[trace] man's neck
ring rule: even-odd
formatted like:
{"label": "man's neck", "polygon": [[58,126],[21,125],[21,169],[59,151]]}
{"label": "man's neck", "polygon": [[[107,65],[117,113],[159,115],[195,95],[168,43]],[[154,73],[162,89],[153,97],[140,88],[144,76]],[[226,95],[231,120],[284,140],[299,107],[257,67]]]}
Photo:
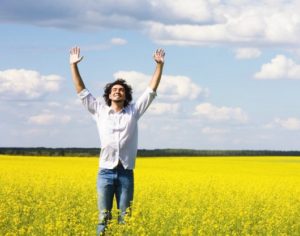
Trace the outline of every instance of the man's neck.
{"label": "man's neck", "polygon": [[111,104],[111,108],[116,112],[120,112],[124,107],[124,102],[112,102]]}

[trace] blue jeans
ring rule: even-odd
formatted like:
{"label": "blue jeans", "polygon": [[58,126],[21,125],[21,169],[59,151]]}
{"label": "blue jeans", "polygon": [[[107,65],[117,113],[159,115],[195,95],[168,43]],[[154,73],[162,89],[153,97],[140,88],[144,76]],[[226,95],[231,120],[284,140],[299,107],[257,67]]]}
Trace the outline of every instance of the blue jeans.
{"label": "blue jeans", "polygon": [[117,208],[119,211],[119,215],[118,217],[119,223],[124,223],[124,218],[126,213],[130,212],[131,208],[130,207],[133,200],[134,184],[134,179],[133,170],[128,170],[124,169],[120,163],[115,169],[100,169],[98,173],[97,186],[98,199],[99,219],[99,223],[97,227],[97,235],[105,231],[109,220],[112,218],[111,212],[113,205],[113,200],[115,195],[116,198]]}

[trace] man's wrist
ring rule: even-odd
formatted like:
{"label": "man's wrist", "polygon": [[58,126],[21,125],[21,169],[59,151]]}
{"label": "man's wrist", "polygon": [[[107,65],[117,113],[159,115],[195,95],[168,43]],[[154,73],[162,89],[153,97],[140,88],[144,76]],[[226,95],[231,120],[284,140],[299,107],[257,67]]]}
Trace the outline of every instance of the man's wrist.
{"label": "man's wrist", "polygon": [[70,66],[73,67],[77,67],[77,65],[78,61],[77,63],[71,62],[70,61]]}

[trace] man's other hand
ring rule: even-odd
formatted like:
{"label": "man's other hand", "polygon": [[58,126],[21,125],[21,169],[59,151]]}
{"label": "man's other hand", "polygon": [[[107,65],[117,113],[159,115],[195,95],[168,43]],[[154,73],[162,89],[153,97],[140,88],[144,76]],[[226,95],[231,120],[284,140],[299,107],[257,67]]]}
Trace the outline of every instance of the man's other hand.
{"label": "man's other hand", "polygon": [[76,64],[80,62],[83,58],[83,56],[80,56],[80,48],[76,46],[76,47],[71,48],[70,53],[70,64]]}

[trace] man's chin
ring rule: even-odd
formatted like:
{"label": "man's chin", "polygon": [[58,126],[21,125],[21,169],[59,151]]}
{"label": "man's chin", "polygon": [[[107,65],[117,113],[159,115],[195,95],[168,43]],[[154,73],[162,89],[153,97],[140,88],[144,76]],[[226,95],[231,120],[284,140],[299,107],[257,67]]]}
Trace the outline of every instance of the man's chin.
{"label": "man's chin", "polygon": [[125,101],[122,99],[116,99],[114,100],[113,101],[113,102],[118,103],[123,103]]}

